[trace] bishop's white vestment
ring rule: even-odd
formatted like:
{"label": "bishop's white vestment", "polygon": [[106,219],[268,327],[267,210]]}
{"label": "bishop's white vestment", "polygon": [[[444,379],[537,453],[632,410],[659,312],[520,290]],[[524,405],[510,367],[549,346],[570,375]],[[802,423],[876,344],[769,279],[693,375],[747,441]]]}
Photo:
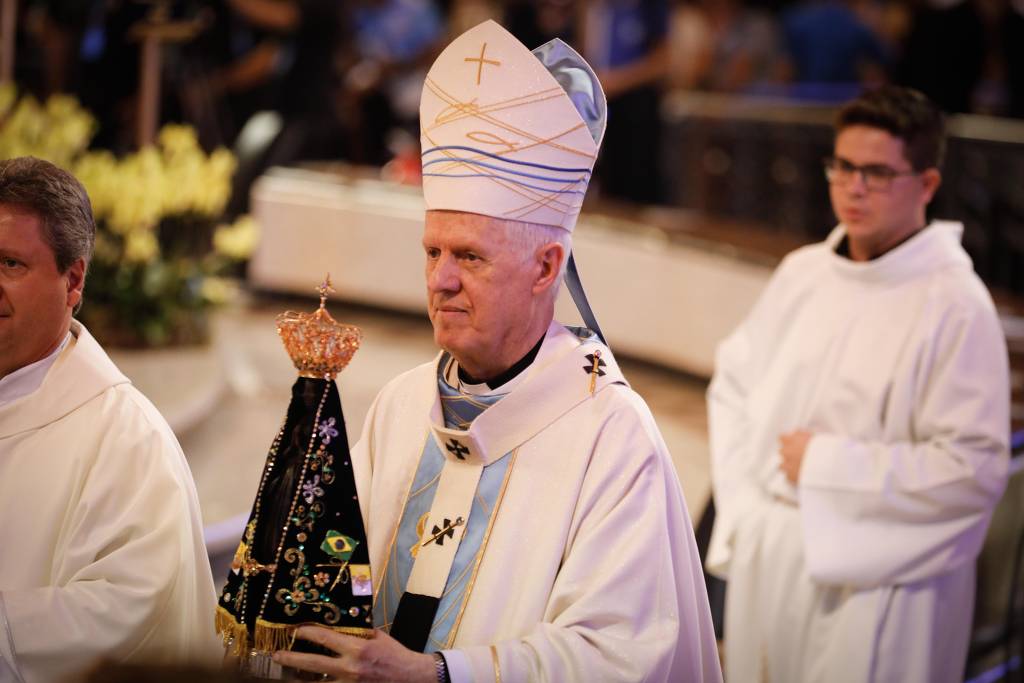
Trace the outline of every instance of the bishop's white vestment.
{"label": "bishop's white vestment", "polygon": [[[437,375],[447,353],[395,379],[376,397],[353,455],[361,506],[366,520],[375,594],[374,617],[394,611],[385,601],[385,584],[393,579],[392,553],[413,553],[416,557],[409,582],[427,586],[438,577],[447,596],[459,580],[463,596],[437,622],[448,619],[440,648],[450,660],[452,681],[718,681],[721,676],[705,589],[692,529],[675,469],[647,406],[627,385],[606,346],[552,322],[535,359],[509,393],[478,415],[466,430],[445,428]],[[437,493],[421,533],[410,545],[396,540],[406,504],[418,491],[411,489],[421,461],[434,447],[443,459]],[[452,479],[466,475],[481,487],[469,496],[488,511],[485,529],[465,528],[469,513],[448,512],[445,490]],[[455,551],[451,541],[475,536],[479,551],[458,575],[419,564]],[[483,492],[489,472],[499,471],[496,497]]]}
{"label": "bishop's white vestment", "polygon": [[48,683],[88,666],[99,657],[136,662],[207,661],[221,650],[213,630],[215,598],[194,484],[186,461],[171,430],[155,408],[125,378],[83,326],[73,320],[72,337],[35,391],[0,407],[0,680]]}
{"label": "bishop's white vestment", "polygon": [[[708,393],[713,483],[717,516],[706,566],[728,580],[725,620],[726,677],[734,681],[890,681],[931,683],[962,680],[972,618],[974,567],[994,507],[1005,486],[1008,462],[1008,364],[1004,337],[992,302],[960,244],[961,224],[936,221],[894,249],[869,262],[854,262],[835,252],[845,233],[839,225],[825,242],[801,248],[785,258],[747,319],[718,348],[715,375]],[[795,488],[779,470],[779,436],[800,428],[813,432]]]}

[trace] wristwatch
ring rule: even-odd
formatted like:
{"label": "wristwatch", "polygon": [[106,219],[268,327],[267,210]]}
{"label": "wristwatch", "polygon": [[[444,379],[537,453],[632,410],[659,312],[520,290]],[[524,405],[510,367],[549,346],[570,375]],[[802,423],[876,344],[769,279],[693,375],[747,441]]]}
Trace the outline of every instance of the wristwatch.
{"label": "wristwatch", "polygon": [[452,683],[448,673],[448,669],[446,661],[443,655],[439,652],[434,652],[435,662],[436,679],[438,683]]}

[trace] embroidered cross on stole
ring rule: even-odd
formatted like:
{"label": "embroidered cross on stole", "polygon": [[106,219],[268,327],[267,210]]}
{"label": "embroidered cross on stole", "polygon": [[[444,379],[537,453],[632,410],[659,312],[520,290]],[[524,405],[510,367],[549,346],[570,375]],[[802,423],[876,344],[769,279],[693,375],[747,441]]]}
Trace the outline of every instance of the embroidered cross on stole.
{"label": "embroidered cross on stole", "polygon": [[[450,640],[466,599],[485,533],[508,472],[510,458],[502,457],[487,465],[474,460],[471,445],[454,436],[443,440],[427,439],[387,564],[388,569],[378,596],[379,608],[374,611],[375,623],[409,648],[418,651],[433,652],[450,646]],[[453,430],[466,430],[480,414],[503,398],[504,394],[482,396],[465,394],[448,384],[441,371],[448,363],[438,364],[438,384],[445,426]],[[433,574],[446,571],[444,583]],[[431,586],[444,587],[439,596]],[[416,564],[421,557],[432,565]]]}

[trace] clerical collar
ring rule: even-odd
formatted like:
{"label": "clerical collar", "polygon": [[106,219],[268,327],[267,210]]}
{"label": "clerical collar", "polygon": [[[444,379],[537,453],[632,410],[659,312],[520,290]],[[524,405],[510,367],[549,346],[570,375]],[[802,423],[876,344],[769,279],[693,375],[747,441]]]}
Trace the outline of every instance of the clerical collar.
{"label": "clerical collar", "polygon": [[[849,236],[844,234],[834,250],[837,255],[851,260],[849,244]],[[927,225],[916,230],[908,235],[902,240],[894,245],[884,252],[873,257],[868,261],[873,261],[882,256],[896,249],[921,232]]]}
{"label": "clerical collar", "polygon": [[52,353],[40,360],[18,369],[0,379],[0,407],[34,392],[42,383],[48,371],[68,343],[72,335],[69,331],[62,341]]}
{"label": "clerical collar", "polygon": [[838,244],[835,248],[835,253],[839,256],[844,257],[848,259],[850,258],[849,247],[849,240],[848,236],[844,234],[842,238]]}
{"label": "clerical collar", "polygon": [[504,372],[490,379],[482,380],[474,378],[459,365],[458,370],[458,381],[469,387],[484,385],[490,390],[495,390],[507,384],[518,376],[533,363],[540,349],[546,334],[546,330],[530,351]]}

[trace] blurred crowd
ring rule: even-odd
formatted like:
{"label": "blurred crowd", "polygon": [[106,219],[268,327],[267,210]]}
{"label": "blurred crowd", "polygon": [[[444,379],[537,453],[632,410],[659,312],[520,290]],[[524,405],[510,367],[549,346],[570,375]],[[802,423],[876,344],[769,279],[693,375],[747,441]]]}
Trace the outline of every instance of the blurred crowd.
{"label": "blurred crowd", "polygon": [[559,36],[579,48],[599,73],[609,99],[611,123],[597,175],[602,195],[655,202],[660,100],[667,88],[781,97],[803,101],[838,102],[873,84],[892,82],[919,88],[947,111],[1024,117],[1024,0],[590,0],[74,0],[23,0],[19,2],[15,79],[20,88],[42,97],[55,92],[73,93],[97,116],[101,126],[93,144],[119,151],[133,146],[140,64],[139,25],[160,5],[175,28],[162,33],[161,121],[183,121],[195,126],[204,147],[233,146],[240,158],[236,212],[242,210],[248,185],[267,166],[311,159],[336,159],[377,166],[403,154],[415,156],[419,95],[426,69],[449,39],[486,18],[496,18],[528,46]]}

